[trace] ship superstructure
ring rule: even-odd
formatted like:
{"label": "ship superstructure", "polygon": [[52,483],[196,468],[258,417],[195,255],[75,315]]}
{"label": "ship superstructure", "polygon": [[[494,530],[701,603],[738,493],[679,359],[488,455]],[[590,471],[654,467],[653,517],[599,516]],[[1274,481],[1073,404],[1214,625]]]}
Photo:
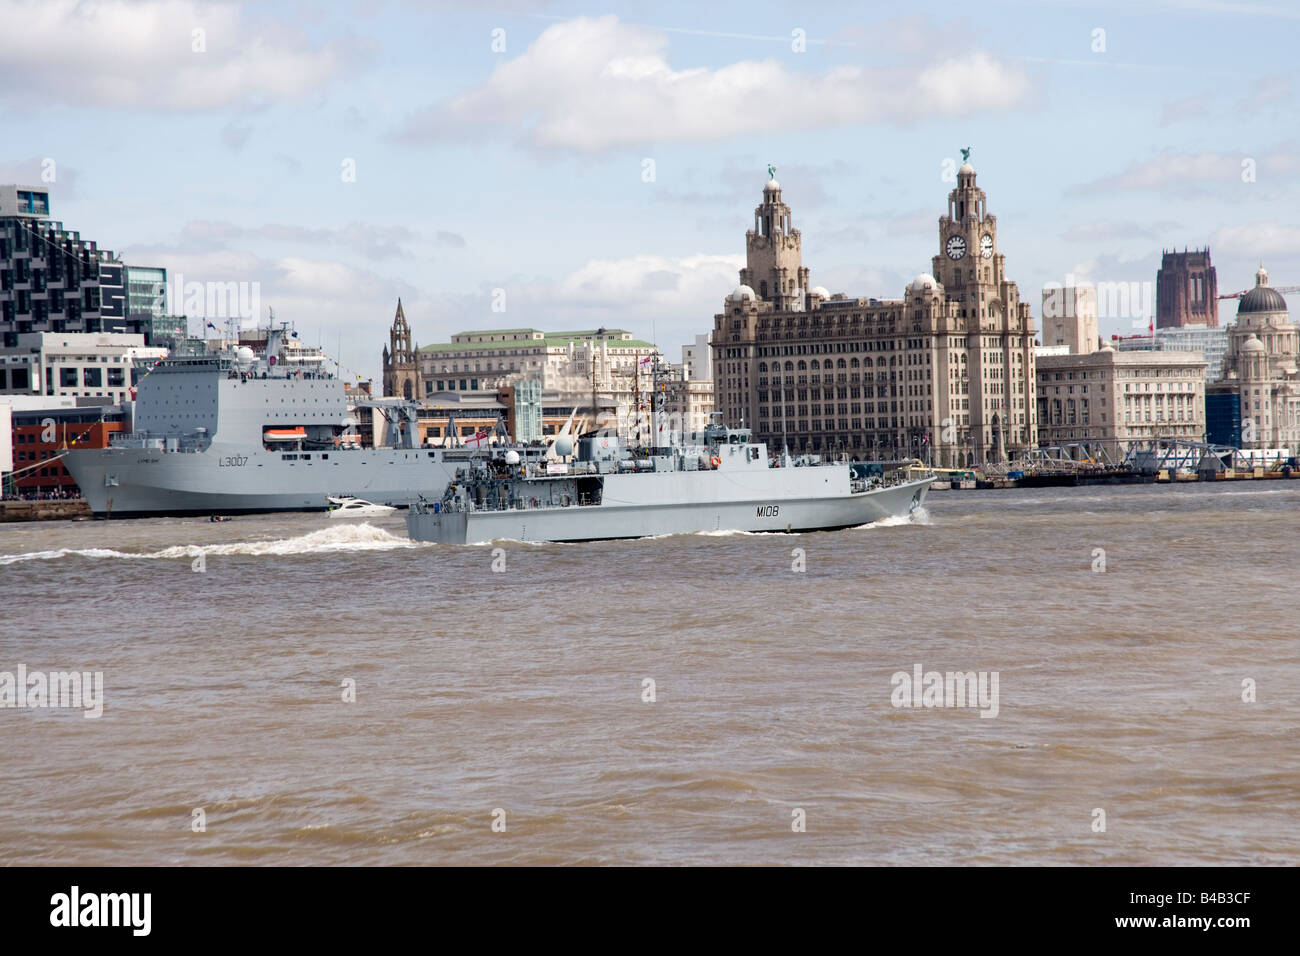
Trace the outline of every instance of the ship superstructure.
{"label": "ship superstructure", "polygon": [[525,462],[510,450],[459,469],[439,499],[418,501],[407,514],[408,532],[413,539],[427,542],[465,544],[505,539],[527,541],[579,541],[714,531],[798,532],[852,527],[891,517],[907,516],[922,506],[933,474],[912,475],[913,462],[822,462],[814,457],[769,459],[766,444],[753,442],[749,431],[713,424],[698,437],[655,449],[627,450],[612,436],[584,435],[571,461]]}
{"label": "ship superstructure", "polygon": [[[323,352],[301,345],[286,322],[267,328],[262,349],[233,344],[209,355],[169,357],[137,386],[133,432],[113,435],[110,448],[70,450],[63,459],[97,517],[117,517],[328,509],[330,497],[357,496],[378,504],[405,506],[420,493],[444,487],[454,470],[490,453],[486,448],[420,448],[415,403],[375,399],[370,402],[388,421],[386,447],[361,448],[343,381],[329,371]],[[519,449],[523,459],[545,457],[544,448]]]}

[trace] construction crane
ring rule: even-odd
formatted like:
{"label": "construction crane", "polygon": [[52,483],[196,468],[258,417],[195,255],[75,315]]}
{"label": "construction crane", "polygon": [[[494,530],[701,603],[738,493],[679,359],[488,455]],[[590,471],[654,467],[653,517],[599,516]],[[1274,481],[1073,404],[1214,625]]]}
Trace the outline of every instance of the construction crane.
{"label": "construction crane", "polygon": [[[1270,286],[1266,287],[1284,295],[1289,294],[1300,293],[1300,286]],[[1232,293],[1217,296],[1218,300],[1233,299],[1239,299],[1251,290],[1247,289]]]}

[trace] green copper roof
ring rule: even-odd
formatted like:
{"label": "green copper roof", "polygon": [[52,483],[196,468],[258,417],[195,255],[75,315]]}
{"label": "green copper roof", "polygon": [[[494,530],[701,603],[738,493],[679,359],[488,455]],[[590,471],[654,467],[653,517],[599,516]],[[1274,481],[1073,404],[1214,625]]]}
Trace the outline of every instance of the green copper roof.
{"label": "green copper roof", "polygon": [[533,333],[541,331],[533,328],[518,328],[514,329],[501,329],[469,330],[453,333],[453,337],[469,335],[491,335]]}
{"label": "green copper roof", "polygon": [[[565,347],[571,342],[582,342],[593,334],[595,330],[584,332],[547,333],[543,339],[525,339],[511,340],[445,343],[421,346],[419,352],[454,352],[496,350],[525,349],[548,347]],[[657,348],[652,344],[638,339],[604,339],[610,348],[625,348],[648,349]],[[478,334],[491,334],[486,331]]]}

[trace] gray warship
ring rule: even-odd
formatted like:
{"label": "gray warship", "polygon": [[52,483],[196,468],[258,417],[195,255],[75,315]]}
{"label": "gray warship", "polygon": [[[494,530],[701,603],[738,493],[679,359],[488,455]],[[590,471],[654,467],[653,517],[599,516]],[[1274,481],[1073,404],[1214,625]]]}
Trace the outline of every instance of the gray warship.
{"label": "gray warship", "polygon": [[[113,435],[108,449],[69,449],[63,460],[96,517],[120,517],[328,510],[331,497],[356,496],[373,503],[404,507],[423,492],[443,489],[455,471],[490,453],[486,448],[419,448],[416,404],[371,402],[387,419],[386,447],[361,448],[342,379],[327,371],[324,353],[298,344],[288,323],[271,324],[262,351],[235,345],[207,355],[169,357],[138,383],[132,433]],[[518,448],[524,460],[546,456],[543,448]]]}
{"label": "gray warship", "polygon": [[418,499],[405,516],[410,538],[423,542],[469,544],[500,540],[539,541],[585,541],[713,531],[802,532],[854,527],[886,518],[908,516],[922,506],[934,474],[912,475],[916,462],[822,462],[814,457],[792,458],[786,453],[770,461],[766,444],[752,441],[750,430],[712,424],[689,441],[672,438],[669,447],[634,450],[624,448],[615,436],[587,435],[579,439],[576,450],[557,440],[557,453],[571,461],[527,462],[510,450],[459,469],[438,500]]}

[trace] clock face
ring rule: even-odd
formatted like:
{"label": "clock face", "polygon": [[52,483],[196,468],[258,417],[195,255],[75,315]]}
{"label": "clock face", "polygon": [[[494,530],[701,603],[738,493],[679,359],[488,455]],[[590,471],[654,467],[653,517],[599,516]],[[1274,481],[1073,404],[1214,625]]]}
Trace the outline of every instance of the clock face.
{"label": "clock face", "polygon": [[965,256],[967,247],[964,239],[960,236],[953,236],[948,239],[945,249],[947,256],[954,261],[959,260]]}
{"label": "clock face", "polygon": [[986,233],[982,237],[980,243],[981,254],[983,258],[991,258],[994,246],[991,235]]}

